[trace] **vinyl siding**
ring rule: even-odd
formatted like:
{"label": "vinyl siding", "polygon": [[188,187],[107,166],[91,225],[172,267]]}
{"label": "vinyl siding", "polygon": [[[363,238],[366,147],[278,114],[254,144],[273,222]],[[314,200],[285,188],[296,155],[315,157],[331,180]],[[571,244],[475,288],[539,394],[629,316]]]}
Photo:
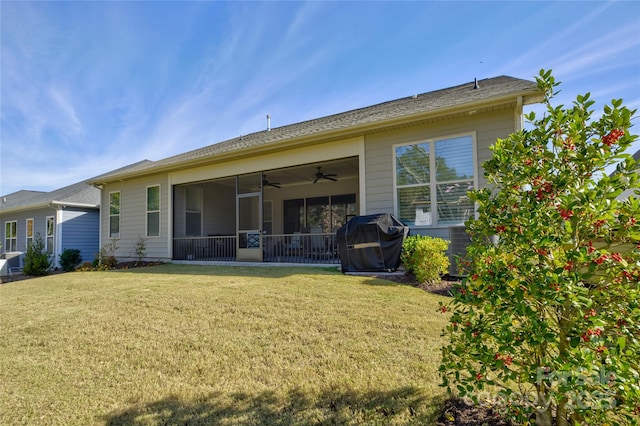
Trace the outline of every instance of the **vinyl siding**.
{"label": "vinyl siding", "polygon": [[393,186],[393,145],[402,144],[461,134],[475,133],[476,137],[477,159],[476,171],[479,185],[482,186],[486,184],[483,174],[482,163],[491,157],[489,146],[493,144],[497,138],[504,138],[515,130],[514,113],[512,108],[447,120],[443,120],[428,124],[418,125],[397,130],[369,135],[365,138],[366,196],[366,214],[395,213]]}
{"label": "vinyl siding", "polygon": [[62,210],[61,237],[60,235],[62,252],[66,249],[78,249],[84,262],[90,262],[95,258],[99,248],[99,210]]}
{"label": "vinyl siding", "polygon": [[[152,260],[169,260],[169,236],[170,228],[169,224],[170,216],[168,208],[169,204],[169,189],[167,174],[162,174],[134,180],[115,183],[102,187],[101,202],[102,207],[100,215],[101,227],[100,242],[102,246],[109,242],[109,193],[120,191],[120,236],[117,242],[118,249],[115,254],[118,259],[122,261],[135,259],[135,247],[140,238],[146,239],[146,258]],[[146,237],[146,215],[147,187],[160,185],[160,235],[156,237]]]}
{"label": "vinyl siding", "polygon": [[[0,242],[2,245],[2,252],[5,252],[5,223],[8,221],[17,221],[17,251],[26,252],[26,219],[30,218],[34,219],[34,236],[39,233],[43,240],[46,240],[46,217],[51,216],[56,216],[56,210],[52,208],[43,208],[45,209],[28,210],[7,214],[0,215],[0,232],[2,235]],[[54,238],[59,237],[54,234]]]}

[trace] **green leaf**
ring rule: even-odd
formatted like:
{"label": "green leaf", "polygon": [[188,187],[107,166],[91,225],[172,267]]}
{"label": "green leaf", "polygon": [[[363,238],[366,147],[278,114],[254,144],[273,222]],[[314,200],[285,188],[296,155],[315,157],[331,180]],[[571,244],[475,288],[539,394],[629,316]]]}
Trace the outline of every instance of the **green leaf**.
{"label": "green leaf", "polygon": [[626,338],[623,336],[622,336],[618,338],[617,343],[617,344],[621,351],[625,351],[624,350],[626,347]]}

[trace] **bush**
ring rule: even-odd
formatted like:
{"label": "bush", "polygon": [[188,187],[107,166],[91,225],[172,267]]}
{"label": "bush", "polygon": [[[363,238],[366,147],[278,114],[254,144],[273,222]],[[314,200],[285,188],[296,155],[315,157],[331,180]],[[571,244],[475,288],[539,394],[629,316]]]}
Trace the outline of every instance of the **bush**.
{"label": "bush", "polygon": [[97,266],[97,261],[94,261],[96,265],[95,265],[95,267],[93,262],[85,262],[80,265],[76,268],[76,271],[81,271],[85,272],[90,271],[94,271],[96,266]]}
{"label": "bush", "polygon": [[76,249],[65,249],[59,256],[60,260],[60,264],[63,270],[67,272],[74,271],[78,265],[82,262],[82,258],[80,254],[80,250]]}
{"label": "bush", "polygon": [[432,283],[438,281],[442,275],[447,273],[450,263],[448,258],[445,253],[449,245],[449,241],[438,238],[434,238],[427,236],[416,235],[407,237],[403,244],[403,249],[401,255],[401,261],[404,266],[406,271],[415,275],[417,280],[422,283]]}
{"label": "bush", "polygon": [[112,238],[109,243],[107,243],[100,249],[98,253],[97,258],[94,262],[97,270],[105,270],[115,268],[118,263],[117,257],[116,259],[115,254],[118,249],[118,238]]}
{"label": "bush", "polygon": [[52,265],[51,257],[45,252],[45,243],[39,232],[34,236],[34,241],[27,247],[27,251],[25,257],[25,263],[23,269],[23,274],[31,276],[40,276],[47,275],[49,270]]}
{"label": "bush", "polygon": [[[601,118],[591,119],[593,102],[588,94],[578,96],[571,106],[553,106],[550,102],[557,85],[549,72],[541,71],[537,84],[545,94],[545,115],[539,118],[533,113],[526,115],[531,127],[496,141],[492,148],[493,157],[483,165],[489,187],[471,192],[479,217],[466,223],[473,240],[467,251],[471,265],[468,278],[455,287],[453,300],[439,309],[451,313],[440,371],[447,390],[476,401],[488,399],[485,391],[498,392],[494,399],[507,416],[519,424],[535,424],[539,426],[600,425],[637,425],[640,403],[640,199],[632,195],[623,201],[617,197],[625,191],[639,193],[640,185],[636,161],[626,152],[638,137],[629,132],[635,114],[616,99],[604,106]],[[617,163],[617,171],[610,176],[603,171]]]}
{"label": "bush", "polygon": [[134,248],[134,255],[136,259],[136,266],[139,266],[142,262],[146,255],[146,248],[147,240],[142,237],[139,237],[138,241],[135,243]]}

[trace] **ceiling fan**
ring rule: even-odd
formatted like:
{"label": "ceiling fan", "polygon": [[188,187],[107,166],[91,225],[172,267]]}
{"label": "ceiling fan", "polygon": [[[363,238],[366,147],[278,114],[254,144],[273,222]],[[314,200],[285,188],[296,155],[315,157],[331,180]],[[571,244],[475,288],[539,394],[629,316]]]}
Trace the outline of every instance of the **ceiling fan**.
{"label": "ceiling fan", "polygon": [[337,181],[336,176],[337,178],[337,174],[328,174],[324,173],[321,169],[321,167],[317,167],[317,172],[313,175],[315,176],[315,180],[313,182],[314,184],[318,182],[320,179],[324,179],[332,181]]}
{"label": "ceiling fan", "polygon": [[269,186],[280,189],[281,188],[280,183],[276,182],[269,182],[266,177],[266,175],[263,175],[263,183],[262,181],[263,186]]}

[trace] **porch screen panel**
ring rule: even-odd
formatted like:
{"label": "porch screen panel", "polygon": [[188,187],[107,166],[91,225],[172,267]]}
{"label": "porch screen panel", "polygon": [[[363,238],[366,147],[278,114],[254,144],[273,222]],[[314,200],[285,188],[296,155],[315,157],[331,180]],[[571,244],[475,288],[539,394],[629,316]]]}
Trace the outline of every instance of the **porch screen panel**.
{"label": "porch screen panel", "polygon": [[331,226],[331,212],[329,200],[329,197],[315,197],[307,199],[306,220],[306,226],[309,232],[330,232]]}
{"label": "porch screen panel", "polygon": [[332,216],[331,220],[332,232],[334,232],[342,226],[352,217],[357,215],[357,211],[356,198],[355,194],[350,194],[346,195],[331,196],[331,206]]}
{"label": "porch screen panel", "polygon": [[297,232],[301,232],[304,222],[304,199],[283,200],[283,207],[284,223],[283,230],[285,234],[292,234]]}
{"label": "porch screen panel", "polygon": [[202,235],[202,217],[203,195],[202,189],[197,187],[187,187],[186,190],[185,225],[185,236],[198,237]]}

